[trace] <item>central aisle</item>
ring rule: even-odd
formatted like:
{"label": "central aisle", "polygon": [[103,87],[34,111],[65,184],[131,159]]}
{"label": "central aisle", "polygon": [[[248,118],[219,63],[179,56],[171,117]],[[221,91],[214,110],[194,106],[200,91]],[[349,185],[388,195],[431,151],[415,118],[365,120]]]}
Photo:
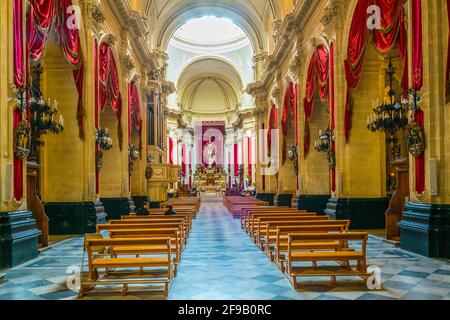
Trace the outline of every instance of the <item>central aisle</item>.
{"label": "central aisle", "polygon": [[301,297],[292,288],[289,282],[264,253],[260,251],[240,227],[240,221],[233,219],[221,202],[211,202],[203,201],[201,209],[194,223],[190,238],[182,259],[178,275],[174,282],[169,298],[174,300],[183,299],[282,299]]}

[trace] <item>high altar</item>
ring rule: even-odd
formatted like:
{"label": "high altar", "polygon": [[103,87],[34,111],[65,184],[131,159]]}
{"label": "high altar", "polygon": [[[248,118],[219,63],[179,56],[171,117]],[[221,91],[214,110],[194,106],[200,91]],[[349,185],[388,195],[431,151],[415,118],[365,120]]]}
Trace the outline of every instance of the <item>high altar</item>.
{"label": "high altar", "polygon": [[207,167],[203,166],[199,166],[196,173],[194,175],[194,186],[199,193],[204,196],[209,195],[215,195],[219,196],[224,194],[224,192],[227,187],[227,175],[222,166],[216,166],[209,166]]}

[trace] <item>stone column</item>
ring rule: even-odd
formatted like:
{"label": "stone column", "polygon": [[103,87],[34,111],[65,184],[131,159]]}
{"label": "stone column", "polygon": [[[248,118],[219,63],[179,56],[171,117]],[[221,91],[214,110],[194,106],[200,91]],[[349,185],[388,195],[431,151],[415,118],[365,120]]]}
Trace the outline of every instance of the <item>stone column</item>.
{"label": "stone column", "polygon": [[[13,48],[13,0],[8,0],[0,2],[0,39],[5,40],[0,48],[0,81],[2,85],[0,91],[0,175],[1,179],[0,184],[0,269],[13,267],[32,259],[38,257],[38,237],[40,233],[31,212],[27,209],[26,196],[26,177],[25,164],[23,170],[23,177],[24,197],[15,202],[13,189],[14,171],[13,167],[14,157],[14,142],[13,113],[17,105],[16,100],[18,94],[13,85],[13,59],[14,55]],[[26,6],[24,0],[23,4],[24,14]]]}

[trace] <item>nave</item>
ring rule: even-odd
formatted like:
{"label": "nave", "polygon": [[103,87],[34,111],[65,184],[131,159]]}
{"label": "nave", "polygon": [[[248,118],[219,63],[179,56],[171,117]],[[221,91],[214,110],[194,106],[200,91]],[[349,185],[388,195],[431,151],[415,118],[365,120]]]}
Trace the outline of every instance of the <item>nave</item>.
{"label": "nave", "polygon": [[[218,197],[218,202],[203,202],[193,226],[188,244],[183,254],[177,277],[172,282],[168,300],[342,300],[372,300],[393,299],[448,300],[450,296],[450,263],[440,260],[427,258],[407,252],[387,243],[375,236],[369,237],[367,256],[369,265],[378,265],[381,269],[382,290],[370,291],[363,282],[353,279],[338,279],[338,285],[333,287],[327,279],[318,279],[312,278],[302,282],[302,288],[296,291],[275,264],[271,263],[267,257],[248,237],[241,229],[239,220],[233,219]],[[7,271],[6,280],[0,287],[0,300],[32,299],[37,300],[67,300],[77,299],[78,292],[68,290],[66,283],[68,266],[81,266],[82,257],[83,238],[76,237],[64,240],[52,246],[36,259]],[[142,294],[130,292],[129,296],[123,297],[119,289],[118,294],[93,293],[82,299],[86,300],[111,299],[128,299],[135,300],[163,299],[162,293]]]}

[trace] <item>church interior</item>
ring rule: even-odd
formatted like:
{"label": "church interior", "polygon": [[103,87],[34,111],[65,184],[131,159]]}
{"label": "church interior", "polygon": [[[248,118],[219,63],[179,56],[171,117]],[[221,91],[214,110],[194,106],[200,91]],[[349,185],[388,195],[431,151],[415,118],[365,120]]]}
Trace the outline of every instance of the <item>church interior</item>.
{"label": "church interior", "polygon": [[0,300],[450,300],[450,0],[2,0],[0,10]]}

